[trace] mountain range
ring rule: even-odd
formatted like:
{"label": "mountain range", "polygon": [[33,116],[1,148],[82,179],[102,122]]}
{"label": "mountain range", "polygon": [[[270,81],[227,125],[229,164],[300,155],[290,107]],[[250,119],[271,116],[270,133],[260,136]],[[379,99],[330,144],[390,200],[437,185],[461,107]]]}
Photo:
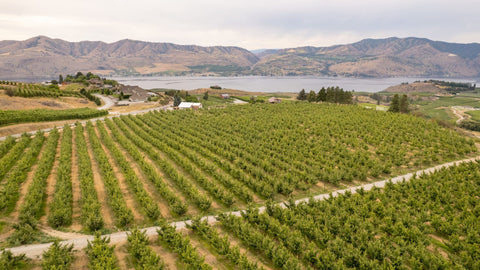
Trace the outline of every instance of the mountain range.
{"label": "mountain range", "polygon": [[304,47],[269,50],[259,50],[254,53],[242,48],[229,46],[221,46],[205,47],[193,45],[178,45],[170,43],[156,43],[125,39],[112,43],[97,41],[70,42],[43,36],[39,36],[22,41],[0,41],[0,79],[31,78],[42,78],[55,77],[61,74],[73,74],[79,71],[89,71],[103,75],[212,75],[235,76],[240,75],[287,76],[306,75],[362,77],[422,76],[439,77],[480,77],[480,44],[476,43],[467,44],[440,42],[422,38],[403,38],[367,39],[351,44],[322,47]]}

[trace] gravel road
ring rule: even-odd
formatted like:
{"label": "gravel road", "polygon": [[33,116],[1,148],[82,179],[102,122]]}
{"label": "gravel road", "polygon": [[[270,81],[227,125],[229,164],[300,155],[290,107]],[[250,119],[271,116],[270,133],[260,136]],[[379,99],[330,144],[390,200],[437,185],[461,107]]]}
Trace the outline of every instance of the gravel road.
{"label": "gravel road", "polygon": [[101,110],[107,110],[111,107],[115,105],[114,101],[110,98],[99,94],[92,94],[95,96],[101,99],[106,104],[96,109]]}

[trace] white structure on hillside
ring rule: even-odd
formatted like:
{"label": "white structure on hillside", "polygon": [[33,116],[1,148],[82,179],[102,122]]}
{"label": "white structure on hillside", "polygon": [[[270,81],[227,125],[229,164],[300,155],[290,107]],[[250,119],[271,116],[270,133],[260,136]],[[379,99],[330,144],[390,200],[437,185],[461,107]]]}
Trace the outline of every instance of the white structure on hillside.
{"label": "white structure on hillside", "polygon": [[181,102],[178,106],[179,109],[197,109],[202,108],[202,104],[201,103],[185,102]]}

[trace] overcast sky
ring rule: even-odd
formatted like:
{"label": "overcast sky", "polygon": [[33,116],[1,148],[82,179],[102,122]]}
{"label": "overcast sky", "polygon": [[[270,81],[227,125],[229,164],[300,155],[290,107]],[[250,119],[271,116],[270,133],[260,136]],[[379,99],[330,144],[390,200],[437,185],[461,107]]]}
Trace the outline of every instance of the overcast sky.
{"label": "overcast sky", "polygon": [[423,37],[435,40],[463,43],[480,42],[480,0],[265,0],[239,0],[235,1],[223,0],[171,0],[167,1],[127,0],[0,0],[0,40],[23,40],[40,35],[72,41],[93,40],[113,42],[126,38],[147,41],[208,46],[219,45],[238,46],[248,49],[273,48],[283,48],[303,46],[324,46],[351,43],[367,38],[408,37]]}

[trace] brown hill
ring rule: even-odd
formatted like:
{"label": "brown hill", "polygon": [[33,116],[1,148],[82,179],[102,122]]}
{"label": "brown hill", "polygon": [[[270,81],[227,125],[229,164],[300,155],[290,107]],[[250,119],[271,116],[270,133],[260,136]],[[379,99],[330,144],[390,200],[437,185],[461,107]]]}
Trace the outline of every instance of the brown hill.
{"label": "brown hill", "polygon": [[403,93],[407,94],[414,93],[436,93],[440,94],[441,93],[445,95],[446,91],[435,84],[436,83],[430,82],[415,82],[413,83],[405,83],[398,85],[389,87],[381,92],[394,93]]}
{"label": "brown hill", "polygon": [[466,44],[449,43],[417,38],[366,39],[356,43],[326,47],[304,47],[274,50],[262,50],[258,56],[242,48],[217,46],[211,47],[146,42],[125,39],[112,43],[93,41],[71,42],[40,36],[23,41],[0,41],[0,79],[30,78],[39,77],[55,78],[59,74],[72,74],[78,71],[88,71],[105,75],[174,75],[207,74],[230,76],[235,75],[312,75],[335,76],[380,77],[405,76],[446,77],[480,77],[480,43]]}
{"label": "brown hill", "polygon": [[52,39],[41,35],[24,41],[0,41],[0,75],[5,78],[40,77],[58,76],[58,74],[70,74],[79,71],[91,71],[102,74],[112,74],[135,75],[171,72],[176,75],[182,75],[174,73],[183,72],[187,74],[193,72],[199,73],[214,70],[240,71],[248,68],[259,59],[255,55],[244,49],[236,47],[205,47],[190,45],[185,46],[168,43],[155,43],[131,40],[122,40],[112,43],[106,43],[98,41],[69,42],[58,39]]}
{"label": "brown hill", "polygon": [[328,47],[304,47],[280,50],[276,53],[264,57],[254,66],[253,73],[260,75],[312,75],[380,77],[403,76],[475,77],[480,76],[480,44],[461,44],[441,42],[417,38],[389,38],[387,39],[367,39],[353,44],[339,45]]}

